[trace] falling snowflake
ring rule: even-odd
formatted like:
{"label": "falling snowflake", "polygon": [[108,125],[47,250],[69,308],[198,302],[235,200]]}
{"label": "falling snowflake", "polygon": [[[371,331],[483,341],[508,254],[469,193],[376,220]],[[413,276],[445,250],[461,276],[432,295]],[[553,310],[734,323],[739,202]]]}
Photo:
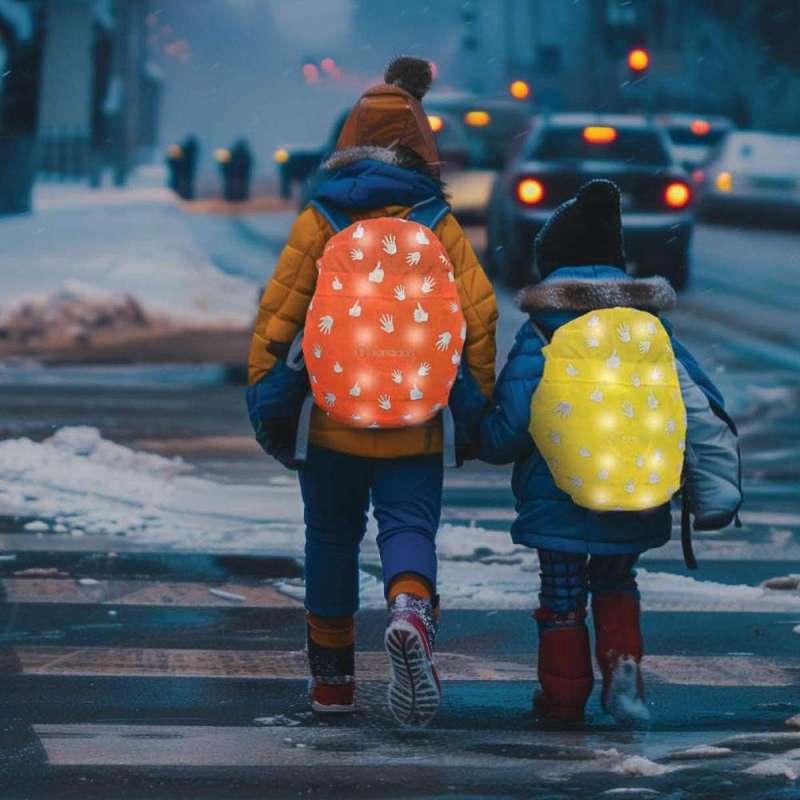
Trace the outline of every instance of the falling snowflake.
{"label": "falling snowflake", "polygon": [[396,242],[396,238],[393,234],[388,234],[382,238],[382,248],[388,255],[392,255],[396,254],[397,250]]}
{"label": "falling snowflake", "polygon": [[381,266],[381,262],[379,260],[374,269],[368,274],[368,278],[370,282],[377,283],[382,283],[384,279],[384,271]]}

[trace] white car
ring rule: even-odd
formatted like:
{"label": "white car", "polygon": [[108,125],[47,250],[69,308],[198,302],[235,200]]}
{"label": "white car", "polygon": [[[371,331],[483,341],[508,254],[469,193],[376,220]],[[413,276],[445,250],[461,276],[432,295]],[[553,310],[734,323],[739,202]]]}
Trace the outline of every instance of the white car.
{"label": "white car", "polygon": [[712,116],[699,116],[680,113],[667,113],[656,116],[656,121],[666,131],[675,160],[692,175],[703,167],[714,151],[734,128],[732,121],[726,117]]}
{"label": "white car", "polygon": [[750,218],[770,216],[781,222],[793,222],[800,226],[800,137],[796,136],[750,131],[736,131],[729,134],[720,150],[707,165],[701,189],[701,210],[704,216],[715,217],[736,213]]}

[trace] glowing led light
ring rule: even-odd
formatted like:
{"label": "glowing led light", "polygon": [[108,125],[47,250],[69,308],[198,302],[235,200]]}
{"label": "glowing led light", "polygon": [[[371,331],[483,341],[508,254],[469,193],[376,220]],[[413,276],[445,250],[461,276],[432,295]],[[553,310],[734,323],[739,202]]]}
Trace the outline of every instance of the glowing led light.
{"label": "glowing led light", "polygon": [[526,204],[533,205],[539,203],[542,199],[544,195],[544,189],[542,185],[539,181],[532,178],[525,178],[518,183],[517,190],[517,195],[519,200]]}
{"label": "glowing led light", "polygon": [[665,200],[668,205],[673,208],[682,208],[689,204],[691,198],[691,194],[689,188],[685,183],[679,182],[673,182],[666,189],[664,195]]}
{"label": "glowing led light", "polygon": [[721,171],[716,177],[716,186],[719,191],[725,193],[729,192],[733,189],[732,175],[729,171]]}
{"label": "glowing led light", "polygon": [[489,113],[483,110],[470,110],[464,115],[464,120],[467,125],[471,127],[484,127],[488,126],[491,120],[491,117]]}
{"label": "glowing led light", "polygon": [[628,55],[628,65],[630,69],[636,72],[642,72],[647,69],[650,63],[650,57],[648,51],[643,48],[633,48]]}
{"label": "glowing led light", "polygon": [[583,137],[586,142],[592,144],[609,144],[613,142],[617,139],[617,130],[609,126],[587,126],[583,131]]}
{"label": "glowing led light", "polygon": [[512,81],[509,87],[509,92],[515,99],[522,100],[528,99],[531,93],[530,86],[526,81],[519,79]]}
{"label": "glowing led light", "polygon": [[273,157],[275,162],[281,164],[285,163],[289,160],[290,156],[289,151],[284,148],[280,148],[274,151]]}
{"label": "glowing led light", "polygon": [[427,119],[433,132],[436,133],[442,130],[443,126],[443,121],[441,116],[435,115],[428,115]]}
{"label": "glowing led light", "polygon": [[226,148],[217,148],[214,152],[214,156],[216,161],[220,163],[226,163],[230,161],[232,156],[230,151]]}
{"label": "glowing led light", "polygon": [[709,134],[711,130],[711,125],[707,120],[701,119],[696,119],[691,121],[690,126],[689,126],[692,133],[698,136],[704,136]]}

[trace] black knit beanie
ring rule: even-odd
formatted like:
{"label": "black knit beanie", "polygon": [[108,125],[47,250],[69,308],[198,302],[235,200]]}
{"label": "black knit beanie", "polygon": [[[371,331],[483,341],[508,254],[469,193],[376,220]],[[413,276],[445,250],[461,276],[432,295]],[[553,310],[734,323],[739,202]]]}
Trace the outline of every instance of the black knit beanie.
{"label": "black knit beanie", "polygon": [[584,184],[575,196],[558,207],[549,218],[535,239],[534,248],[535,267],[543,279],[557,268],[568,266],[583,266],[608,265],[625,269],[625,258],[620,209],[620,192],[615,183],[602,179],[597,179]]}

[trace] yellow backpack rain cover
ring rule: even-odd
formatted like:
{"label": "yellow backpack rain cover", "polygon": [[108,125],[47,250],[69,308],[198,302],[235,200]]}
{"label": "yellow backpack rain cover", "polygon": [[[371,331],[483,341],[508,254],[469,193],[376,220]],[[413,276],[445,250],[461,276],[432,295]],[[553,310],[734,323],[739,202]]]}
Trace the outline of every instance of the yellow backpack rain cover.
{"label": "yellow backpack rain cover", "polygon": [[656,316],[629,307],[594,310],[560,327],[543,351],[545,362],[544,375],[532,399],[530,431],[559,488],[569,494],[577,505],[597,511],[640,511],[655,508],[669,501],[680,486],[685,446],[686,416],[669,336]]}

